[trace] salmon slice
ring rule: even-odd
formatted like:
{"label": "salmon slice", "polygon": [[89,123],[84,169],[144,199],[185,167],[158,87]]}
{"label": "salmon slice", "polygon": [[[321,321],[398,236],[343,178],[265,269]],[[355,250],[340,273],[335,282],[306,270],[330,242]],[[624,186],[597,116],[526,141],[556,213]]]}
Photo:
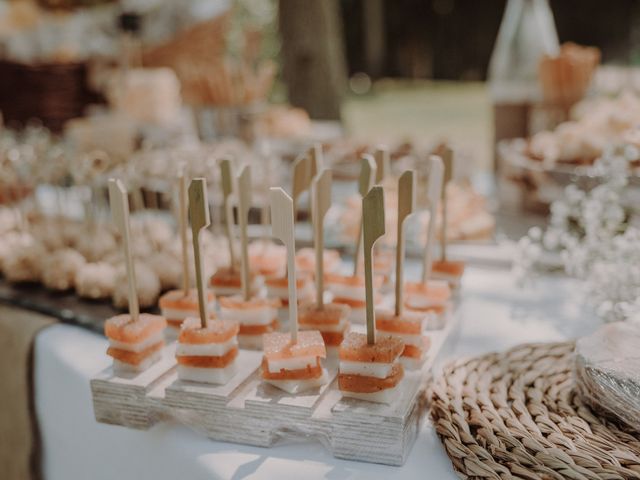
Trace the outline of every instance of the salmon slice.
{"label": "salmon slice", "polygon": [[366,334],[351,332],[345,338],[340,347],[339,356],[340,360],[364,362],[393,363],[404,350],[404,343],[400,338],[393,336],[386,336],[377,339],[374,345],[368,345]]}
{"label": "salmon slice", "polygon": [[[347,275],[333,274],[329,273],[324,275],[325,280],[325,284],[343,285],[353,287],[365,287],[365,279],[364,275],[359,275],[355,276],[351,275]],[[373,280],[373,285],[376,289],[381,287],[383,283],[383,278],[377,275]]]}
{"label": "salmon slice", "polygon": [[317,330],[311,330],[309,331],[298,331],[297,343],[292,343],[290,333],[283,333],[275,332],[264,335],[263,341],[264,355],[267,360],[277,360],[295,357],[314,356],[324,358],[326,357],[326,350],[322,336]]}
{"label": "salmon slice", "polygon": [[447,307],[447,304],[435,305],[430,305],[425,307],[407,302],[405,302],[405,307],[410,310],[416,312],[432,312],[438,315],[444,313]]}
{"label": "salmon slice", "polygon": [[241,310],[261,309],[266,307],[273,308],[279,308],[282,302],[278,299],[274,299],[255,297],[251,297],[247,302],[240,294],[228,297],[223,297],[218,300],[219,304],[222,308]]}
{"label": "salmon slice", "polygon": [[226,320],[208,320],[206,329],[201,327],[201,323],[199,318],[190,317],[186,319],[182,324],[178,341],[184,344],[198,344],[221,343],[226,342],[239,333],[239,326],[237,322]]}
{"label": "salmon slice", "polygon": [[425,298],[434,303],[445,303],[451,296],[451,290],[448,283],[444,281],[436,281],[432,280],[427,282],[426,284],[421,282],[409,282],[405,283],[405,291],[408,296],[417,296]]}
{"label": "salmon slice", "polygon": [[241,324],[239,327],[239,335],[260,335],[268,333],[274,332],[279,328],[279,323],[277,319],[274,319],[272,323],[265,325],[245,325]]}
{"label": "salmon slice", "polygon": [[335,297],[333,301],[335,303],[345,305],[351,308],[357,309],[361,308],[365,308],[366,304],[367,303],[363,300],[355,300],[347,298],[337,297]]}
{"label": "salmon slice", "polygon": [[268,361],[265,355],[262,362],[262,378],[266,380],[303,380],[317,378],[322,375],[322,367],[318,358],[315,366],[307,365],[305,369],[287,370],[283,369],[276,373],[270,372],[268,368]]}
{"label": "salmon slice", "polygon": [[138,343],[163,330],[166,326],[166,321],[162,316],[143,313],[139,315],[138,321],[133,322],[129,314],[123,314],[112,317],[105,321],[104,332],[107,337],[114,340],[125,343]]}
{"label": "salmon slice", "polygon": [[391,371],[390,375],[383,379],[373,377],[349,374],[338,374],[338,382],[340,390],[359,393],[372,393],[392,388],[396,386],[402,379],[404,375],[404,370],[401,364],[395,363]]}
{"label": "salmon slice", "polygon": [[113,347],[109,347],[106,354],[119,361],[132,365],[138,365],[148,357],[162,349],[164,345],[164,340],[157,343],[140,352],[134,352],[118,349]]}
{"label": "salmon slice", "polygon": [[376,328],[381,331],[394,333],[415,335],[422,332],[424,317],[423,315],[415,315],[406,314],[399,317],[395,316],[391,311],[378,311],[376,314]]}
{"label": "salmon slice", "polygon": [[[315,268],[315,252],[313,248],[302,248],[297,253],[295,258],[296,270],[312,272]],[[339,252],[335,250],[325,249],[323,253],[323,265],[326,270],[331,270],[340,260],[340,256]]]}
{"label": "salmon slice", "polygon": [[238,347],[234,347],[222,356],[175,356],[178,364],[192,367],[205,368],[224,368],[232,362],[234,361],[238,354]]}
{"label": "salmon slice", "polygon": [[[288,287],[288,277],[287,276],[283,277],[271,278],[265,280],[266,285],[272,287],[281,288]],[[296,288],[299,289],[303,288],[311,280],[311,276],[303,274],[298,275],[296,279]]]}
{"label": "salmon slice", "polygon": [[315,302],[308,302],[299,305],[298,312],[298,318],[299,324],[310,325],[336,325],[343,319],[348,317],[350,308],[348,305],[333,302],[324,305],[320,311]]}
{"label": "salmon slice", "polygon": [[438,273],[455,276],[461,277],[463,274],[465,266],[464,262],[458,261],[434,261],[432,265],[432,271]]}
{"label": "salmon slice", "polygon": [[286,248],[281,245],[277,245],[273,243],[260,241],[249,244],[249,260],[251,265],[262,275],[269,277],[280,274],[286,269]]}
{"label": "salmon slice", "polygon": [[[221,267],[216,270],[215,274],[211,277],[210,282],[211,286],[241,288],[241,274],[239,269],[228,267]],[[249,277],[249,283],[251,284],[255,280],[256,272],[251,269]]]}
{"label": "salmon slice", "polygon": [[322,337],[326,346],[330,346],[335,347],[340,346],[344,339],[344,332],[325,332],[319,331]]}
{"label": "salmon slice", "polygon": [[[164,309],[187,310],[192,310],[197,311],[199,303],[197,291],[196,289],[190,289],[187,295],[185,295],[183,290],[178,289],[167,292],[159,298],[159,307]],[[211,291],[207,291],[207,302],[212,303],[215,299],[215,294]]]}

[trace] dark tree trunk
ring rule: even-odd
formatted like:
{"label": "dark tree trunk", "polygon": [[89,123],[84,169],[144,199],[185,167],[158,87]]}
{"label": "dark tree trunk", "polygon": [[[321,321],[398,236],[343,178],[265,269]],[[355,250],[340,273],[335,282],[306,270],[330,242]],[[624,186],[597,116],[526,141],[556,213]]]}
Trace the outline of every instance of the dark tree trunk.
{"label": "dark tree trunk", "polygon": [[279,25],[282,41],[283,76],[288,88],[289,100],[292,105],[306,109],[312,118],[334,120],[340,119],[340,106],[346,83],[346,71],[338,0],[309,1],[305,0],[279,0]]}

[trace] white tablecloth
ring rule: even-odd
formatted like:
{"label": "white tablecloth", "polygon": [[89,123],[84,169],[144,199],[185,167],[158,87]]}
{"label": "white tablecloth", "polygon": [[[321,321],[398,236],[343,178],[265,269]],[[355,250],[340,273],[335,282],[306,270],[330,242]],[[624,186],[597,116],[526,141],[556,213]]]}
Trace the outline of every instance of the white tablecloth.
{"label": "white tablecloth", "polygon": [[[419,436],[407,462],[402,468],[338,460],[333,458],[320,443],[314,441],[289,443],[269,448],[259,448],[211,441],[181,425],[162,423],[147,431],[137,431],[95,423],[88,379],[109,365],[110,360],[105,354],[107,343],[101,336],[67,325],[56,325],[38,334],[35,347],[36,406],[43,443],[45,478],[49,480],[98,479],[202,479],[223,478],[284,479],[317,478],[337,479],[350,478],[413,478],[456,479],[451,465],[426,415]],[[520,289],[508,271],[467,268],[462,293],[461,320],[458,333],[452,337],[441,356],[447,358],[475,355],[490,351],[506,349],[520,343],[536,341],[557,341],[586,334],[594,330],[598,322],[584,305],[577,283],[561,277],[542,277],[530,288]]]}

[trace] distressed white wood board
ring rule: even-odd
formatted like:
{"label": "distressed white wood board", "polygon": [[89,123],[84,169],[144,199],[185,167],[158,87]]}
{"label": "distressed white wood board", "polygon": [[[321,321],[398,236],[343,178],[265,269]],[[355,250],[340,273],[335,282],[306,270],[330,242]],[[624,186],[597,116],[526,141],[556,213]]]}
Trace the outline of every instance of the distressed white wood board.
{"label": "distressed white wood board", "polygon": [[[393,465],[403,465],[416,439],[424,404],[423,393],[433,364],[445,341],[456,326],[459,310],[449,318],[443,330],[427,332],[431,339],[431,345],[421,371],[406,372],[401,396],[391,405],[377,404],[350,398],[342,398],[337,382],[337,360],[333,358],[324,362],[331,382],[316,390],[292,396],[260,380],[261,352],[241,350],[238,359],[238,371],[228,384],[220,386],[178,381],[173,356],[175,345],[166,347],[162,361],[143,374],[131,379],[118,379],[108,368],[91,382],[97,421],[135,428],[149,428],[159,418],[172,418],[215,440],[268,447],[282,439],[317,438],[338,458]],[[359,331],[365,327],[356,324],[352,330]]]}
{"label": "distressed white wood board", "polygon": [[163,348],[161,359],[145,371],[138,374],[133,374],[126,377],[115,375],[111,366],[104,370],[90,381],[95,417],[98,422],[123,426],[136,429],[149,429],[158,419],[154,410],[149,408],[147,394],[159,383],[175,370],[175,343],[171,343]]}

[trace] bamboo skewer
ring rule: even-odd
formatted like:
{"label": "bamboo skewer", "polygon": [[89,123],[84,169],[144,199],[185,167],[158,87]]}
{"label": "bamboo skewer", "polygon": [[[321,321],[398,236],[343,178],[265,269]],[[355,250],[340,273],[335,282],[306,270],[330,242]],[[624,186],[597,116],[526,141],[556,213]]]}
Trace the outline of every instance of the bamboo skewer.
{"label": "bamboo skewer", "polygon": [[364,264],[365,270],[366,316],[367,342],[371,345],[375,344],[376,335],[375,326],[374,294],[373,285],[373,246],[378,239],[385,234],[384,193],[382,186],[374,186],[363,198],[362,202],[363,222]]}
{"label": "bamboo skewer", "polygon": [[312,203],[312,213],[314,240],[315,256],[316,260],[315,265],[316,297],[317,308],[321,311],[324,307],[323,295],[324,293],[324,263],[323,258],[324,248],[323,225],[326,214],[330,207],[331,201],[332,171],[328,169],[325,169],[313,179],[311,187]]}
{"label": "bamboo skewer", "polygon": [[430,157],[430,164],[428,178],[427,194],[429,205],[429,222],[427,228],[427,235],[425,247],[423,255],[422,283],[426,284],[431,275],[432,263],[433,240],[436,228],[436,220],[442,189],[444,168],[442,160],[440,157],[434,155]]}
{"label": "bamboo skewer", "polygon": [[309,189],[312,177],[311,173],[312,171],[312,161],[308,152],[296,159],[293,164],[293,176],[292,195],[291,197],[293,202],[294,216],[294,221],[297,216],[299,198],[303,193]]}
{"label": "bamboo skewer", "polygon": [[188,213],[187,184],[184,172],[184,165],[181,165],[178,176],[178,193],[179,197],[178,208],[178,226],[180,231],[180,235],[182,259],[182,272],[183,276],[182,280],[183,296],[188,296],[190,288],[190,278],[188,262],[189,262],[187,239],[187,230],[188,224],[187,217]]}
{"label": "bamboo skewer", "polygon": [[406,170],[400,177],[398,183],[398,198],[397,233],[396,258],[395,308],[395,316],[402,316],[404,306],[403,297],[404,291],[403,272],[405,251],[404,232],[404,225],[405,221],[410,215],[414,213],[415,205],[415,176],[413,170]]}
{"label": "bamboo skewer", "polygon": [[250,286],[250,274],[248,248],[248,236],[247,227],[249,210],[251,203],[251,173],[249,165],[244,165],[237,178],[238,194],[238,211],[241,245],[241,280],[242,292],[244,300],[248,301],[251,295]]}
{"label": "bamboo skewer", "polygon": [[324,168],[324,164],[322,147],[320,143],[315,143],[308,149],[308,154],[311,160],[311,177],[312,179],[318,175]]}
{"label": "bamboo skewer", "polygon": [[136,284],[135,269],[131,250],[130,239],[129,210],[128,197],[127,192],[121,180],[111,179],[108,182],[110,203],[113,220],[120,232],[123,246],[128,285],[129,310],[130,316],[132,321],[137,321],[139,317],[139,306],[136,288]]}
{"label": "bamboo skewer", "polygon": [[223,207],[225,218],[225,229],[228,242],[228,246],[230,259],[230,264],[231,270],[235,269],[237,265],[237,261],[235,249],[233,211],[233,205],[231,201],[231,198],[233,194],[233,168],[232,161],[228,158],[224,158],[219,163],[223,196]]}
{"label": "bamboo skewer", "polygon": [[200,231],[205,228],[210,224],[210,219],[206,185],[206,179],[202,178],[196,178],[191,181],[188,189],[189,197],[189,210],[191,223],[195,265],[196,280],[196,284],[198,295],[199,311],[202,328],[206,328],[208,316],[207,307],[207,300],[205,292],[204,278],[202,264],[200,240]]}
{"label": "bamboo skewer", "polygon": [[288,292],[289,296],[289,319],[292,344],[297,342],[298,322],[296,280],[295,257],[294,216],[294,203],[292,198],[280,187],[271,187],[270,192],[271,218],[272,224],[272,232],[273,236],[281,240],[286,247],[287,255]]}
{"label": "bamboo skewer", "polygon": [[448,215],[447,200],[447,186],[452,177],[453,163],[453,151],[448,147],[444,149],[442,159],[444,170],[441,195],[442,207],[441,245],[440,259],[444,262],[447,258],[446,252],[447,242],[447,219]]}
{"label": "bamboo skewer", "polygon": [[[372,155],[364,154],[361,160],[361,168],[358,183],[358,192],[361,198],[365,196],[373,186],[374,179],[376,178],[377,168]],[[356,243],[356,247],[354,257],[353,275],[354,277],[358,276],[360,252],[362,248],[363,224],[364,212],[361,212],[361,216]]]}
{"label": "bamboo skewer", "polygon": [[390,157],[389,152],[387,148],[383,146],[378,146],[374,153],[374,157],[377,169],[376,172],[375,184],[381,185],[386,177],[390,172]]}

